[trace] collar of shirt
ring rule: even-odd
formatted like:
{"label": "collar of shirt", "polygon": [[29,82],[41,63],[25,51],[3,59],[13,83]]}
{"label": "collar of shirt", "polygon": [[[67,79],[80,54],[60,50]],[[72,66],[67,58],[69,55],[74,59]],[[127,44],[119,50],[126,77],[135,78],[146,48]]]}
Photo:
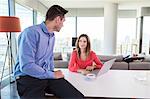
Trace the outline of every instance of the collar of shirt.
{"label": "collar of shirt", "polygon": [[52,37],[54,36],[54,32],[49,32],[44,21],[40,24],[40,25],[44,33],[47,34]]}

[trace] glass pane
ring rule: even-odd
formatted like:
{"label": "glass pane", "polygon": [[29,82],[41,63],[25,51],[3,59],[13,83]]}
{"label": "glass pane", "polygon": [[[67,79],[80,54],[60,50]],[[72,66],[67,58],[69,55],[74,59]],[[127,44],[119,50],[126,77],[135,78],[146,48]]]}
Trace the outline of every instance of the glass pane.
{"label": "glass pane", "polygon": [[150,17],[146,16],[148,17],[144,17],[143,26],[143,32],[142,45],[142,53],[144,53],[148,55],[150,50],[150,31],[149,33],[150,29],[149,31],[150,21]]}
{"label": "glass pane", "polygon": [[104,33],[104,17],[78,17],[77,20],[77,35],[79,36],[81,34],[87,34],[90,38],[92,50],[96,52],[97,54],[101,54],[103,45]]}
{"label": "glass pane", "polygon": [[[7,76],[7,75],[10,73],[5,70],[7,70],[9,66],[8,65],[8,57],[6,57],[6,53],[7,49],[7,39],[6,34],[7,33],[4,32],[0,33],[0,78],[2,75],[3,67],[5,69],[3,73],[3,77]],[[0,0],[0,16],[8,16],[8,1],[6,0]],[[5,57],[6,58],[6,62],[5,59]]]}
{"label": "glass pane", "polygon": [[137,48],[139,54],[140,50],[139,48],[140,46],[140,37],[141,33],[140,35],[141,23],[141,17],[138,18],[136,18],[137,25],[136,28],[137,26],[136,31],[136,36],[138,44],[138,50]]}
{"label": "glass pane", "polygon": [[117,38],[117,54],[127,54],[138,53],[137,48],[138,50],[138,40],[136,38],[136,18],[120,18],[118,19],[118,23]]}
{"label": "glass pane", "polygon": [[72,50],[72,43],[71,45],[72,41],[72,38],[75,33],[75,17],[66,17],[66,21],[64,23],[64,28],[63,26],[61,30],[58,34],[58,32],[55,33],[56,38],[55,43],[55,47],[54,52],[71,52]]}
{"label": "glass pane", "polygon": [[39,24],[45,20],[45,16],[38,12],[37,15],[37,24]]}
{"label": "glass pane", "polygon": [[[16,16],[19,17],[21,26],[21,31],[22,31],[26,28],[33,25],[33,10],[31,8],[27,8],[16,3],[15,2],[15,6]],[[19,34],[20,33],[17,33],[17,38]]]}
{"label": "glass pane", "polygon": [[0,0],[0,16],[8,16],[8,0]]}

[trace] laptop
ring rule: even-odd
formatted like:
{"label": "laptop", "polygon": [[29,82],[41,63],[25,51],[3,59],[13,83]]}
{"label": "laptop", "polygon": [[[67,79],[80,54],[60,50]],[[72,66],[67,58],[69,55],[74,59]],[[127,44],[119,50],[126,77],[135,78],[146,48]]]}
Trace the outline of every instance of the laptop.
{"label": "laptop", "polygon": [[112,59],[104,63],[101,69],[97,69],[92,71],[88,74],[86,76],[90,78],[97,78],[95,77],[100,76],[109,71],[116,59],[115,57],[114,59]]}

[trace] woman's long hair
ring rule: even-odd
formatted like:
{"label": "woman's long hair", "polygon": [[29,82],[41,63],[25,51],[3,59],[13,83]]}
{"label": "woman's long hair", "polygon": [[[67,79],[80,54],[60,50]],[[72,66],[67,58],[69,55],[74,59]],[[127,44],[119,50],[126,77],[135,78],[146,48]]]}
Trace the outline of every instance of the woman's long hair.
{"label": "woman's long hair", "polygon": [[87,41],[86,54],[87,57],[89,54],[91,49],[91,45],[90,40],[87,34],[81,34],[76,41],[76,48],[78,57],[80,58],[81,53],[81,49],[79,47],[79,41],[81,37],[85,37]]}

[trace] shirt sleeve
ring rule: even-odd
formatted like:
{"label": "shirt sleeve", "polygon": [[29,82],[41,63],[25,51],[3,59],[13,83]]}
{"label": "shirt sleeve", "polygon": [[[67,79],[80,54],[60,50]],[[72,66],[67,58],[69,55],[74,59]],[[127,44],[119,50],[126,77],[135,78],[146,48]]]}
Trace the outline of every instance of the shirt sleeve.
{"label": "shirt sleeve", "polygon": [[101,68],[103,65],[103,63],[102,63],[94,52],[92,52],[93,61],[96,63],[96,68]]}
{"label": "shirt sleeve", "polygon": [[76,71],[80,68],[79,67],[76,61],[77,57],[76,52],[74,50],[71,55],[71,57],[69,63],[68,69],[73,72],[78,72]]}
{"label": "shirt sleeve", "polygon": [[33,77],[40,78],[38,79],[54,78],[54,72],[50,71],[47,69],[43,69],[42,66],[37,65],[35,61],[36,57],[36,53],[37,49],[36,51],[37,40],[36,37],[37,39],[36,31],[29,29],[25,31],[24,32],[26,33],[22,33],[22,35],[19,42],[19,55],[20,71],[22,72]]}

